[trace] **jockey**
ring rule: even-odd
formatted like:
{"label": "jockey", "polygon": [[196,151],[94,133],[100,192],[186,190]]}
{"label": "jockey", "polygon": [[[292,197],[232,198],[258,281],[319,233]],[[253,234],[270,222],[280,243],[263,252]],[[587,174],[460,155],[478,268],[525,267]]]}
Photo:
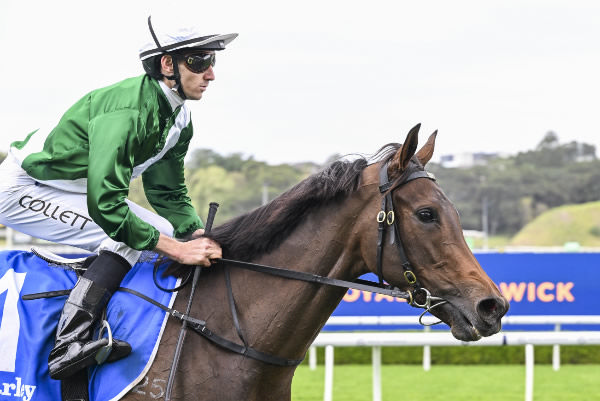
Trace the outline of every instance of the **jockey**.
{"label": "jockey", "polygon": [[[55,345],[48,358],[50,376],[55,379],[63,379],[96,362],[95,356],[107,343],[107,339],[93,339],[93,332],[108,301],[143,250],[153,250],[183,264],[210,266],[210,260],[222,257],[219,244],[203,236],[203,224],[191,203],[184,180],[184,160],[193,132],[190,111],[185,100],[199,100],[214,78],[215,54],[236,38],[238,34],[201,34],[197,29],[155,30],[149,17],[149,43],[141,48],[139,55],[146,74],[90,92],[68,109],[57,124],[33,132],[22,141],[14,142],[6,159],[0,167],[0,223],[35,237],[88,250],[95,254],[86,260],[87,270],[74,286],[60,315]],[[147,200],[158,214],[149,211],[127,199],[130,181],[141,175]],[[108,361],[120,359],[131,352],[130,344],[115,339]]]}

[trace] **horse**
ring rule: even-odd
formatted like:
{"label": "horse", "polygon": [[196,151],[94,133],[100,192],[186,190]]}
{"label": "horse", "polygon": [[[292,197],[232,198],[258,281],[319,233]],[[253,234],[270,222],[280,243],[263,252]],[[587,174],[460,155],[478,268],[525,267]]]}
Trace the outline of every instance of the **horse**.
{"label": "horse", "polygon": [[[300,361],[348,289],[311,282],[293,280],[238,268],[226,260],[239,260],[342,280],[352,281],[369,272],[377,274],[389,284],[409,293],[417,281],[432,300],[429,310],[450,327],[454,338],[469,342],[497,333],[501,327],[501,319],[508,309],[507,301],[476,260],[464,239],[457,210],[435,181],[424,174],[424,166],[432,159],[437,131],[430,136],[424,146],[417,151],[419,124],[408,133],[403,144],[387,144],[371,159],[361,158],[337,162],[304,180],[269,203],[214,228],[208,235],[222,245],[224,261],[204,270],[198,283],[190,315],[204,320],[213,332],[233,342],[238,341],[241,329],[248,346],[263,353]],[[174,378],[172,400],[238,401],[290,400],[292,380],[296,366],[277,366],[223,349],[199,335],[188,334]],[[181,323],[172,318],[167,325],[154,362],[143,381],[124,396],[123,400],[138,401],[158,398],[164,394]],[[390,224],[390,215],[397,230],[396,241],[381,240],[380,227]],[[191,290],[188,285],[180,291],[173,308],[184,311]],[[237,310],[237,317],[230,312],[226,281],[229,281]],[[381,189],[381,177],[388,175],[389,185]],[[389,199],[393,206],[386,206],[382,199]],[[417,178],[408,180],[416,172]]]}

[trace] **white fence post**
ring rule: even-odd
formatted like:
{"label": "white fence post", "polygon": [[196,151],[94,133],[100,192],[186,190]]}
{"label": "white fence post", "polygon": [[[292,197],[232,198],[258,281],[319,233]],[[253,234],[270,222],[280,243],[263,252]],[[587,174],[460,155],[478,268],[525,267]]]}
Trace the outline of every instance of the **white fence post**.
{"label": "white fence post", "polygon": [[373,401],[382,401],[381,373],[381,346],[373,346],[372,349],[372,377]]}
{"label": "white fence post", "polygon": [[[320,333],[313,343],[313,347],[325,347],[325,401],[332,401],[334,346],[354,347],[367,346],[375,347],[396,346],[500,346],[510,345],[515,346],[525,346],[525,363],[526,367],[525,400],[532,401],[533,397],[534,357],[534,345],[554,346],[567,345],[600,345],[600,331],[555,331],[523,332],[511,331],[501,332],[474,342],[465,343],[456,339],[448,332],[382,332]],[[583,324],[600,325],[600,315],[583,315],[579,316],[513,316],[509,322],[513,324],[561,324]],[[373,349],[373,362],[381,359],[376,353],[382,351]],[[405,324],[389,318],[388,324]],[[553,359],[553,363],[560,363],[559,355]],[[375,378],[379,373],[374,365],[373,370]]]}
{"label": "white fence post", "polygon": [[309,364],[310,370],[316,370],[317,366],[317,351],[315,346],[311,346],[309,349]]}
{"label": "white fence post", "polygon": [[13,245],[13,237],[14,233],[12,228],[8,227],[6,227],[5,230],[5,236],[6,234],[5,243],[6,249],[12,249]]}
{"label": "white fence post", "polygon": [[[552,362],[554,372],[555,371],[559,371],[560,367],[560,345],[556,344],[554,346],[553,344]],[[561,325],[556,323],[555,327],[555,331],[560,331],[561,327]]]}
{"label": "white fence post", "polygon": [[525,401],[533,401],[534,374],[534,346],[531,344],[525,344],[525,363],[526,367],[525,384]]}
{"label": "white fence post", "polygon": [[[430,371],[431,367],[431,349],[430,345],[425,345],[423,348],[423,367],[424,371]],[[430,332],[431,328],[430,326],[425,326],[424,329],[425,332]]]}
{"label": "white fence post", "polygon": [[333,401],[333,380],[334,358],[334,347],[331,345],[327,345],[325,348],[325,373],[324,396],[324,401]]}

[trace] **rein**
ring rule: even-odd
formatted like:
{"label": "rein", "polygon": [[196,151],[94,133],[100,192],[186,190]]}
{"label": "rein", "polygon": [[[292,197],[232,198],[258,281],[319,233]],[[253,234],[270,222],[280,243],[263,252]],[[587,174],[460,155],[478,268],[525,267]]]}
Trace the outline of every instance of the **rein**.
{"label": "rein", "polygon": [[[388,163],[380,168],[380,181],[379,190],[382,195],[381,209],[375,218],[378,224],[377,253],[377,269],[378,283],[359,279],[352,282],[283,268],[223,258],[214,260],[215,264],[223,264],[229,303],[234,325],[243,345],[228,340],[212,332],[206,325],[205,321],[191,317],[190,312],[196,285],[202,269],[196,265],[186,313],[181,313],[158,302],[143,294],[131,289],[122,287],[118,290],[135,295],[165,311],[170,315],[183,321],[168,382],[165,400],[169,400],[175,373],[183,346],[186,329],[190,329],[217,345],[230,351],[268,364],[285,367],[298,366],[304,359],[289,359],[265,353],[249,347],[239,323],[230,277],[229,267],[235,267],[289,279],[349,289],[361,290],[407,300],[408,304],[414,307],[424,309],[419,318],[419,323],[425,327],[440,323],[426,324],[422,321],[423,316],[434,308],[447,303],[443,298],[432,296],[430,292],[420,284],[407,257],[401,240],[392,197],[393,191],[410,181],[421,178],[435,180],[434,176],[424,170],[415,170],[407,174],[405,178],[393,182],[389,181],[387,172]],[[396,244],[400,257],[405,279],[412,286],[412,290],[404,291],[384,283],[383,272],[383,254],[385,235],[390,230],[390,244]],[[70,290],[24,295],[23,299],[33,299],[63,295],[67,294]],[[210,231],[217,205],[212,203],[207,220],[206,232]],[[173,289],[167,289],[157,285],[161,290],[173,292],[182,288],[185,283]],[[158,261],[153,273],[156,277],[159,262]],[[421,303],[417,299],[424,299]]]}
{"label": "rein", "polygon": [[405,299],[412,305],[414,302],[413,295],[409,292],[402,291],[395,287],[383,287],[374,282],[358,279],[354,281],[348,281],[326,277],[314,274],[290,270],[282,268],[236,260],[222,258],[214,261],[218,264],[223,263],[228,265],[253,271],[295,280],[315,283],[344,288],[371,292],[393,297]]}
{"label": "rein", "polygon": [[[214,343],[235,353],[269,364],[286,367],[295,366],[301,363],[303,359],[288,359],[264,353],[249,347],[239,323],[235,301],[231,284],[229,267],[235,267],[289,279],[349,289],[367,291],[397,298],[405,299],[411,306],[425,310],[419,317],[419,323],[424,326],[429,326],[441,323],[441,321],[430,324],[422,323],[423,316],[434,308],[448,302],[442,298],[432,296],[430,292],[420,284],[407,257],[400,237],[394,210],[392,195],[393,191],[406,183],[419,178],[435,179],[432,175],[424,170],[415,170],[394,185],[389,181],[387,171],[389,164],[385,164],[380,170],[380,180],[379,191],[383,194],[381,209],[376,218],[378,225],[377,256],[377,274],[379,283],[358,279],[352,282],[328,277],[271,266],[223,258],[214,260],[215,264],[224,264],[224,271],[229,303],[233,321],[236,331],[243,345],[232,342],[214,333],[206,327],[206,321],[194,319],[189,316],[189,309],[200,268],[196,267],[191,295],[188,304],[188,312],[184,314],[158,303],[134,291],[127,289],[122,290],[139,296],[168,312],[173,316],[183,320],[182,333],[187,326]],[[405,278],[412,287],[412,291],[403,291],[393,286],[384,284],[383,271],[383,253],[386,228],[391,229],[390,243],[395,243],[400,255]],[[178,362],[178,351],[171,372],[172,375]],[[417,297],[424,298],[424,302],[417,301]]]}

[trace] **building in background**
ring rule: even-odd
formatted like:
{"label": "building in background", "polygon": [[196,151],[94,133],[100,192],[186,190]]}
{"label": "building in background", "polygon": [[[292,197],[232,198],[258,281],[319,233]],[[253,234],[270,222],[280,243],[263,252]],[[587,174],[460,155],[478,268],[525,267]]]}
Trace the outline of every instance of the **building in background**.
{"label": "building in background", "polygon": [[492,159],[498,158],[502,156],[498,153],[489,153],[479,152],[473,153],[465,152],[456,154],[442,155],[440,159],[440,163],[443,167],[448,168],[467,168],[472,167],[478,165],[485,165]]}

